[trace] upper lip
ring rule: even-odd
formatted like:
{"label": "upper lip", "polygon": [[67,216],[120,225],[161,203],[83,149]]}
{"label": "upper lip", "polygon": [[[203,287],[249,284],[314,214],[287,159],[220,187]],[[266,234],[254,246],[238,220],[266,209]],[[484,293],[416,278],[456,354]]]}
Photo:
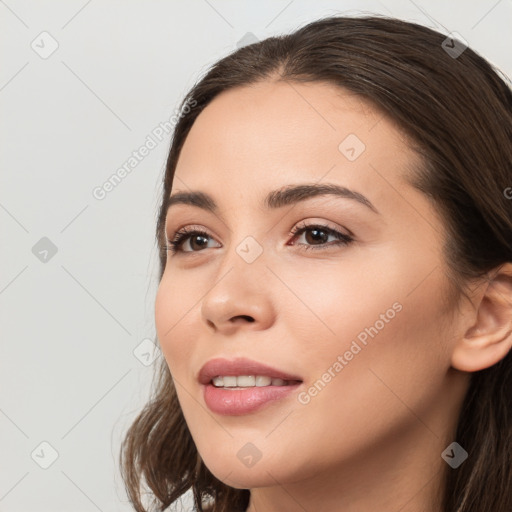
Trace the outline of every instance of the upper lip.
{"label": "upper lip", "polygon": [[214,377],[219,376],[237,376],[244,375],[267,376],[273,378],[279,378],[285,380],[292,380],[303,381],[300,377],[269,366],[259,362],[245,358],[239,358],[232,360],[221,358],[216,358],[208,361],[199,371],[198,379],[201,384],[209,384]]}

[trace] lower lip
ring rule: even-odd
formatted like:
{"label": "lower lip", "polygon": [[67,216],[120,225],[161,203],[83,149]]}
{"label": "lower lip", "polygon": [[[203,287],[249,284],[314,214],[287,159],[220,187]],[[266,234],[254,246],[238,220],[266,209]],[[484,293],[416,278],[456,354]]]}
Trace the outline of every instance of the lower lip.
{"label": "lower lip", "polygon": [[302,383],[298,383],[282,386],[270,386],[253,387],[242,389],[217,388],[213,384],[203,385],[204,391],[204,399],[209,409],[215,413],[225,415],[241,415],[250,413],[258,410],[267,404],[285,398],[299,387]]}

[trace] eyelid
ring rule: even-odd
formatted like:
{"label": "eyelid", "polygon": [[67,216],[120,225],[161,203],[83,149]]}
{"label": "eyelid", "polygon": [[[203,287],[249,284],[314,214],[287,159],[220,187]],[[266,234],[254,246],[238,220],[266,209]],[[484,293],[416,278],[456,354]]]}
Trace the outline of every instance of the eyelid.
{"label": "eyelid", "polygon": [[[357,240],[352,231],[344,227],[332,226],[330,222],[323,220],[316,220],[311,219],[307,221],[304,219],[294,225],[287,235],[295,239],[299,237],[309,230],[317,228],[321,231],[328,233],[328,236],[333,236],[337,240],[330,242],[324,242],[319,245],[293,242],[285,244],[291,246],[297,246],[299,250],[313,250],[322,251],[331,250],[340,246],[347,246]],[[218,243],[215,236],[210,233],[208,229],[194,225],[186,225],[175,230],[172,236],[168,237],[166,232],[166,251],[171,252],[173,256],[203,252],[202,250],[196,251],[184,251],[182,248],[183,244],[188,242],[193,235],[198,236],[203,236]],[[350,234],[343,232],[347,230]]]}
{"label": "eyelid", "polygon": [[[213,235],[212,235],[210,230],[201,225],[197,224],[184,224],[176,228],[169,230],[165,228],[165,236],[167,243],[174,239],[177,233],[184,230],[188,232],[195,231],[202,231],[209,232],[209,236],[212,238],[217,238]],[[168,236],[169,232],[172,233],[171,237]]]}
{"label": "eyelid", "polygon": [[[324,226],[335,231],[339,231],[351,237],[355,237],[355,234],[348,228],[332,222],[324,220],[318,217],[307,217],[296,222],[290,230],[288,230],[288,235],[291,236],[298,231],[299,228],[313,227],[317,225]],[[211,234],[211,230],[199,224],[187,224],[185,223],[176,228],[170,229],[164,229],[164,233],[166,242],[170,242],[175,237],[177,233],[185,229],[189,232],[194,230],[207,232],[210,237],[216,239],[215,235]],[[167,234],[172,231],[172,235],[170,238]]]}
{"label": "eyelid", "polygon": [[304,219],[297,222],[291,230],[289,234],[296,232],[301,228],[310,228],[316,226],[323,226],[327,229],[330,229],[334,231],[337,231],[347,236],[355,238],[355,234],[348,228],[332,222],[324,220],[320,218],[308,217]]}

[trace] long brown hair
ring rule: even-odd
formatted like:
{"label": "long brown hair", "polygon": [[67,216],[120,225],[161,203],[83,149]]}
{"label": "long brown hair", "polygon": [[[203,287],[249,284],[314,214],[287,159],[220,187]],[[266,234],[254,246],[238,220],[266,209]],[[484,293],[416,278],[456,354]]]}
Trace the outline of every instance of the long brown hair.
{"label": "long brown hair", "polygon": [[[288,35],[273,37],[239,49],[217,62],[189,92],[181,104],[182,108],[193,105],[176,123],[163,181],[163,194],[156,231],[160,262],[160,280],[166,264],[164,223],[168,198],[181,148],[194,122],[204,107],[223,91],[264,80],[331,83],[350,91],[385,112],[409,137],[423,164],[407,178],[434,203],[441,214],[449,235],[444,243],[444,253],[456,298],[466,294],[469,280],[482,277],[497,266],[512,261],[512,201],[506,192],[512,185],[512,93],[506,77],[474,51],[461,43],[424,26],[378,15],[358,17],[333,16],[317,20]],[[151,398],[130,427],[121,447],[120,464],[128,495],[137,512],[165,509],[188,490],[192,490],[197,511],[229,512],[246,511],[251,491],[227,486],[212,475],[199,456],[183,416],[165,358],[161,358]],[[469,452],[469,458],[458,468],[445,472],[442,512],[511,512],[512,505],[512,352],[495,365],[472,374],[470,386],[462,406],[455,439]],[[142,486],[149,490],[151,505],[142,505]]]}

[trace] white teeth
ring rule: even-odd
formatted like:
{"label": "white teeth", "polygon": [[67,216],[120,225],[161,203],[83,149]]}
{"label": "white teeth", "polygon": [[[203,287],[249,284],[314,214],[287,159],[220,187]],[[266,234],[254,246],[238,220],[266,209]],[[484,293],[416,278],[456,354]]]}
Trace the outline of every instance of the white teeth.
{"label": "white teeth", "polygon": [[255,380],[255,385],[259,387],[262,387],[270,385],[272,381],[271,377],[265,376],[257,376]]}
{"label": "white teeth", "polygon": [[212,379],[213,385],[216,387],[263,387],[271,385],[278,386],[288,385],[288,382],[279,378],[272,379],[271,377],[265,376],[244,375],[242,376],[217,376]]}
{"label": "white teeth", "polygon": [[236,379],[237,385],[241,387],[255,386],[255,376],[237,376]]}
{"label": "white teeth", "polygon": [[213,381],[213,385],[217,387],[221,387],[224,385],[222,377],[216,376],[218,377],[214,377],[212,381]]}
{"label": "white teeth", "polygon": [[237,387],[237,377],[235,376],[225,376],[227,377],[223,377],[223,383],[224,387]]}

